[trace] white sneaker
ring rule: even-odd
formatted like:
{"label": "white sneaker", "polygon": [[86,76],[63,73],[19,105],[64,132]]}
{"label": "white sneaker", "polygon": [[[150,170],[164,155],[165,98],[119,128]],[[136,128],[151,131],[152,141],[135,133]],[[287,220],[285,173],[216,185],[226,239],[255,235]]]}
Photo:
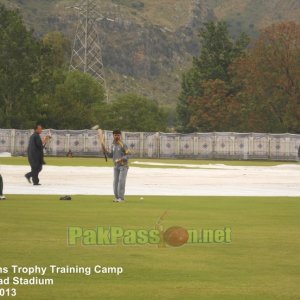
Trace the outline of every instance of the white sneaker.
{"label": "white sneaker", "polygon": [[117,198],[115,198],[114,197],[113,202],[119,202]]}
{"label": "white sneaker", "polygon": [[125,202],[125,200],[120,198],[119,199],[118,197],[117,202]]}
{"label": "white sneaker", "polygon": [[5,200],[7,198],[3,195],[1,195],[0,198],[0,200]]}

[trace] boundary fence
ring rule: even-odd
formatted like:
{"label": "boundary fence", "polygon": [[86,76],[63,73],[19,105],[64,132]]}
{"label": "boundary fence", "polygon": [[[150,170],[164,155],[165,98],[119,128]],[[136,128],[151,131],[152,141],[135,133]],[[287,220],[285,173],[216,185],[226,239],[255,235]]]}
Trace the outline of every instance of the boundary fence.
{"label": "boundary fence", "polygon": [[[294,134],[239,133],[227,132],[197,133],[187,134],[152,132],[122,132],[124,142],[128,145],[133,157],[146,158],[180,158],[203,159],[241,159],[246,160],[255,159],[278,160],[298,160],[300,145],[300,135]],[[48,129],[43,132],[42,136],[49,133],[52,137],[45,150],[47,155],[54,156],[65,156],[70,150],[74,156],[103,156],[100,147],[98,136],[96,130],[60,130]],[[0,129],[0,152],[9,152],[14,156],[26,155],[29,138],[33,131],[31,130]],[[113,139],[111,131],[104,131],[106,148],[110,148]]]}

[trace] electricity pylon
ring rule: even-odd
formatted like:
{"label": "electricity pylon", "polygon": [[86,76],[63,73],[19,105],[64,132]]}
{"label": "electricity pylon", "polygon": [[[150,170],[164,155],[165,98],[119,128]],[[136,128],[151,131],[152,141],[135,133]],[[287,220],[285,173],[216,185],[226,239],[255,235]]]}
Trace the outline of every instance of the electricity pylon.
{"label": "electricity pylon", "polygon": [[[79,18],[71,56],[70,66],[69,70],[79,70],[85,73],[87,73],[94,77],[103,87],[106,91],[106,84],[103,64],[102,61],[102,54],[100,42],[99,37],[97,30],[97,21],[101,19],[101,16],[97,9],[96,0],[82,0],[75,6],[71,8],[78,9],[78,18]],[[107,92],[106,92],[107,102],[108,100]]]}

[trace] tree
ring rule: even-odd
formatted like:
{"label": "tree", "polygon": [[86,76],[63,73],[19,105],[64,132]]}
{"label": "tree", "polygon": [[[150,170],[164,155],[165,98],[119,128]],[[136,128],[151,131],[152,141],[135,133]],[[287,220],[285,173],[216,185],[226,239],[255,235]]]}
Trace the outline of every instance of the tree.
{"label": "tree", "polygon": [[233,60],[243,54],[249,42],[249,38],[245,34],[241,34],[239,38],[234,42],[229,35],[226,23],[222,22],[214,23],[215,22],[204,23],[204,27],[200,31],[201,53],[199,57],[193,57],[193,66],[187,73],[183,75],[182,85],[182,89],[177,106],[178,117],[182,131],[192,131],[197,129],[191,126],[194,122],[190,122],[191,118],[195,119],[195,115],[192,108],[190,106],[191,98],[195,99],[204,95],[203,85],[206,81],[220,79],[227,85],[231,85],[231,78],[229,72],[229,67]]}
{"label": "tree", "polygon": [[63,71],[67,47],[67,43],[59,33],[50,33],[45,36],[43,41],[35,38],[32,31],[27,30],[18,12],[5,9],[4,6],[0,6],[0,105],[0,126],[10,128],[30,128],[37,122],[44,122],[47,118],[47,103],[52,99],[55,92],[56,85],[63,82],[65,78]]}
{"label": "tree", "polygon": [[130,131],[151,131],[153,132],[166,130],[167,117],[163,110],[158,106],[157,102],[148,99],[137,95],[131,94],[126,94],[120,96],[116,99],[110,104],[106,105],[100,113],[99,123],[105,128],[110,130],[115,128],[119,128],[123,130]]}
{"label": "tree", "polygon": [[36,76],[39,71],[39,59],[41,51],[40,44],[33,36],[32,32],[28,31],[22,21],[17,12],[6,10],[2,4],[0,7],[0,94],[0,126],[8,128],[25,128],[33,125],[38,105],[36,104],[35,81]]}
{"label": "tree", "polygon": [[237,130],[242,122],[240,113],[241,109],[241,105],[233,93],[230,92],[230,87],[223,81],[219,79],[214,80],[209,80],[203,83],[202,86],[204,94],[201,97],[189,98],[189,105],[193,113],[191,114],[189,126],[205,132],[216,131],[222,132],[223,131],[232,131]]}
{"label": "tree", "polygon": [[69,60],[71,53],[71,47],[70,42],[63,34],[58,31],[53,31],[44,35],[42,39],[43,44],[45,47],[49,47],[52,51],[52,65],[56,67],[57,68],[62,68],[67,65],[69,64]]}
{"label": "tree", "polygon": [[39,60],[39,74],[35,77],[38,108],[36,119],[41,123],[45,125],[48,124],[53,124],[53,122],[47,118],[50,118],[49,111],[49,103],[51,103],[55,97],[56,89],[57,85],[64,84],[67,75],[68,57],[70,54],[70,43],[60,32],[54,31],[55,32],[50,32],[43,36],[41,43],[41,54]]}
{"label": "tree", "polygon": [[240,86],[240,91],[237,95],[243,103],[243,107],[247,110],[248,129],[258,131],[300,133],[300,29],[300,25],[293,22],[282,23],[274,24],[262,31],[259,37],[247,55],[236,60],[232,67],[232,73],[234,77],[235,84]]}
{"label": "tree", "polygon": [[97,112],[101,111],[101,107],[104,106],[105,96],[105,92],[103,88],[93,77],[88,74],[85,74],[78,71],[74,71],[66,74],[66,77],[63,83],[57,85],[53,99],[47,99],[50,101],[44,104],[47,110],[47,117],[45,121],[47,126],[50,127],[60,129],[79,129],[90,128],[96,123],[97,117]]}

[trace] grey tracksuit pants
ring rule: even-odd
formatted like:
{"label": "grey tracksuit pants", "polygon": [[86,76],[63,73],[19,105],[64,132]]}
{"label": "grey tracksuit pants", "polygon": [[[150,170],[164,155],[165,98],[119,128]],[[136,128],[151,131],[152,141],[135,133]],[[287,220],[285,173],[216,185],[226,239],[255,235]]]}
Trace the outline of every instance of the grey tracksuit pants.
{"label": "grey tracksuit pants", "polygon": [[128,166],[115,166],[114,169],[114,180],[113,184],[114,194],[116,199],[120,199],[124,200],[125,188],[127,174],[128,170]]}

